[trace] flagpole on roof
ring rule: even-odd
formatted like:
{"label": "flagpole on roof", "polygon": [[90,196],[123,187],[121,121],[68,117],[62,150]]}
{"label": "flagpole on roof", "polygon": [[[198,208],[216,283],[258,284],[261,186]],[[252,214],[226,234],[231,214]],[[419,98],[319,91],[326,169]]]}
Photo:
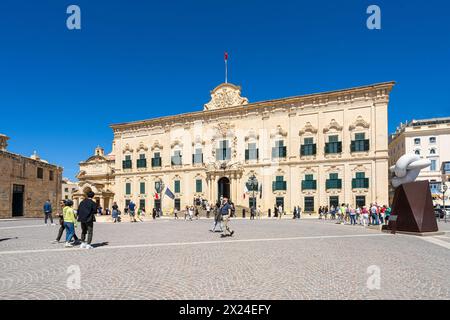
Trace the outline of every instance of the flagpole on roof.
{"label": "flagpole on roof", "polygon": [[228,83],[227,78],[227,66],[228,54],[226,51],[224,55],[225,65],[225,83]]}

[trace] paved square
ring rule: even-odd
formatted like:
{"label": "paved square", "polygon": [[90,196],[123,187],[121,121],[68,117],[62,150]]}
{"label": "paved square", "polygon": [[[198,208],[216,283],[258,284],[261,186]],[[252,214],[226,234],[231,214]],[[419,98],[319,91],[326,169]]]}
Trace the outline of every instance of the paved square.
{"label": "paved square", "polygon": [[[197,221],[171,220],[165,219],[141,223],[96,223],[94,231],[95,250],[73,248],[65,249],[62,244],[51,244],[59,226],[43,226],[43,220],[0,221],[0,299],[450,299],[450,223],[439,223],[440,229],[447,232],[444,236],[424,237],[385,234],[358,226],[338,225],[329,221],[311,220],[232,220],[232,228],[236,230],[235,237],[222,239],[219,234],[208,232],[213,220],[202,219]],[[67,285],[72,265],[81,271],[81,285],[79,289],[70,289]],[[379,289],[376,288],[376,270],[380,271]]]}

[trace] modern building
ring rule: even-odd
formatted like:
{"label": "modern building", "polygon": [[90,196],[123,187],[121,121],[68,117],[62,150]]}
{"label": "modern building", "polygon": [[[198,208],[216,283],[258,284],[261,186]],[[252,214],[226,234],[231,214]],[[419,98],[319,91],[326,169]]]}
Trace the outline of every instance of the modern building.
{"label": "modern building", "polygon": [[[98,201],[104,201],[104,208],[111,205],[112,198],[122,209],[131,200],[148,210],[161,205],[164,212],[192,204],[194,199],[201,198],[213,203],[225,196],[230,198],[237,206],[246,207],[256,204],[266,212],[276,204],[281,204],[286,212],[299,205],[307,212],[316,212],[321,205],[336,205],[342,203],[367,205],[371,202],[388,203],[388,110],[389,94],[395,82],[387,82],[360,87],[252,103],[246,98],[241,96],[241,88],[229,83],[222,83],[211,92],[211,99],[200,111],[146,120],[111,125],[114,135],[111,154],[105,156],[102,148],[97,148],[94,156],[80,164],[80,199],[87,190],[94,190]],[[176,196],[173,200],[162,193],[166,186]]]}
{"label": "modern building", "polygon": [[439,118],[419,120],[413,120],[399,126],[394,134],[390,135],[389,150],[390,161],[389,165],[395,165],[396,161],[403,155],[413,153],[418,155],[431,161],[431,167],[422,170],[417,180],[429,180],[432,194],[436,204],[441,202],[442,170],[444,170],[443,164],[450,161],[450,117],[445,118]]}
{"label": "modern building", "polygon": [[53,165],[42,159],[35,153],[30,157],[26,157],[6,151],[8,137],[0,133],[0,218],[8,218],[21,216],[28,217],[43,217],[43,206],[46,200],[50,199],[54,208],[57,206],[61,198],[61,182],[63,169],[59,166]]}
{"label": "modern building", "polygon": [[78,190],[78,184],[79,183],[70,181],[71,180],[67,178],[63,178],[62,181],[62,198],[63,200],[67,200],[68,199],[73,200],[73,196]]}

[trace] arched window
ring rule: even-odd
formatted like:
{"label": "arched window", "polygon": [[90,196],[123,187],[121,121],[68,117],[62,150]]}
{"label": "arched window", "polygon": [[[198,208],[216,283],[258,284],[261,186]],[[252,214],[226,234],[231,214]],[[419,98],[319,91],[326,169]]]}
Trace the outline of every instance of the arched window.
{"label": "arched window", "polygon": [[420,155],[420,150],[416,150],[415,153],[416,155]]}

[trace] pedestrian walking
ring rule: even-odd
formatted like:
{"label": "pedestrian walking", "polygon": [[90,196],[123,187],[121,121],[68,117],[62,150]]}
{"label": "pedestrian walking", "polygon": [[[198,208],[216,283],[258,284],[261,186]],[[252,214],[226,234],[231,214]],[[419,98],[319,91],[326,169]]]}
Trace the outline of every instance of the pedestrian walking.
{"label": "pedestrian walking", "polygon": [[53,221],[52,212],[52,207],[50,199],[48,199],[44,204],[43,209],[45,217],[45,221],[44,221],[46,225],[48,225],[47,222],[49,218],[52,226],[56,225],[55,224]]}
{"label": "pedestrian walking", "polygon": [[[91,245],[92,240],[93,236],[93,230],[95,219],[95,214],[97,210],[97,204],[93,201],[93,197],[96,195],[91,191],[87,193],[87,198],[82,201],[81,202],[78,209],[78,220],[81,224],[82,233],[81,238],[82,244],[81,242],[80,248],[94,249]],[[86,239],[86,234],[87,236],[87,242]]]}
{"label": "pedestrian walking", "polygon": [[255,212],[256,210],[254,206],[253,205],[250,209],[250,220],[254,220],[255,218]]}
{"label": "pedestrian walking", "polygon": [[[58,233],[56,239],[51,242],[53,243],[59,243],[63,233],[65,229],[64,220],[64,209],[66,206],[66,201],[62,200],[60,203],[60,209],[57,214],[59,219],[60,229],[59,227]],[[73,238],[73,239],[76,244],[79,240],[74,231]]]}
{"label": "pedestrian walking", "polygon": [[365,227],[369,225],[369,212],[366,206],[363,206],[362,211],[361,209],[362,215],[362,225]]}
{"label": "pedestrian walking", "polygon": [[129,205],[128,203],[128,208],[130,220],[130,222],[137,222],[135,216],[135,210],[136,206],[134,202],[132,201],[130,201]]}
{"label": "pedestrian walking", "polygon": [[356,225],[356,211],[353,207],[349,207],[350,224],[352,225]]}
{"label": "pedestrian walking", "polygon": [[64,224],[66,232],[66,238],[65,247],[73,247],[73,244],[69,241],[74,237],[75,233],[76,216],[72,207],[73,205],[73,201],[71,200],[66,200],[65,205],[66,203],[66,205],[63,210],[63,214]]}
{"label": "pedestrian walking", "polygon": [[278,209],[279,219],[281,219],[283,214],[283,208],[281,204],[278,206]]}
{"label": "pedestrian walking", "polygon": [[118,206],[116,202],[114,202],[112,206],[112,218],[114,223],[118,222],[118,213],[119,209],[118,211]]}
{"label": "pedestrian walking", "polygon": [[228,198],[224,197],[223,199],[223,203],[220,209],[221,217],[222,215],[223,230],[222,237],[226,237],[227,235],[227,231],[229,236],[233,236],[234,232],[230,227],[229,224],[232,208],[230,204],[228,202]]}

